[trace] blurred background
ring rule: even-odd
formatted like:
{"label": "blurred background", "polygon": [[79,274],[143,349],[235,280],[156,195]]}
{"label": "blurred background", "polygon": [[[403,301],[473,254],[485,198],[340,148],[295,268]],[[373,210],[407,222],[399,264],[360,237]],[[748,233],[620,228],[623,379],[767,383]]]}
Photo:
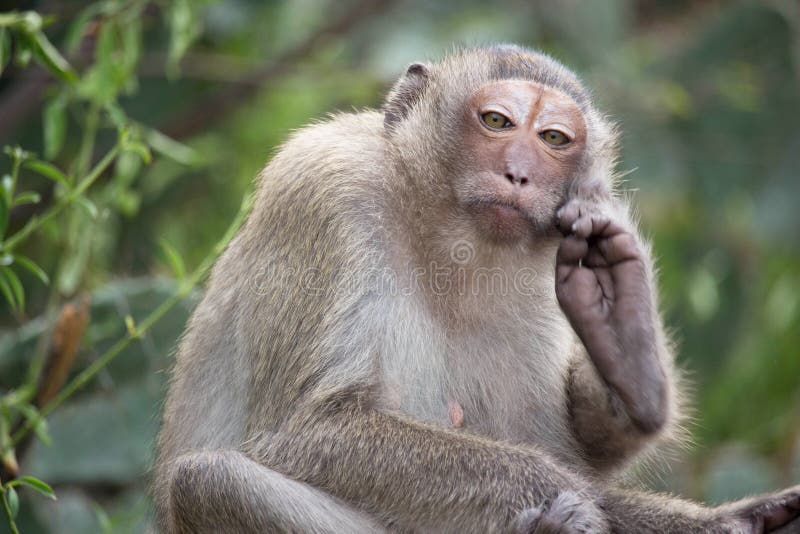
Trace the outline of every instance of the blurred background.
{"label": "blurred background", "polygon": [[[575,69],[622,129],[622,170],[659,259],[662,306],[679,346],[679,360],[694,385],[692,445],[668,465],[643,472],[643,484],[712,503],[800,482],[800,50],[800,5],[794,0],[748,1],[454,1],[212,0],[0,1],[0,145],[17,147],[0,156],[0,236],[0,400],[0,445],[5,469],[31,478],[4,493],[20,532],[142,532],[150,510],[145,491],[172,352],[196,299],[204,272],[237,215],[259,169],[290,131],[331,111],[380,106],[384,92],[410,61],[436,58],[455,44],[514,42],[544,50]],[[2,514],[0,532],[10,531]]]}

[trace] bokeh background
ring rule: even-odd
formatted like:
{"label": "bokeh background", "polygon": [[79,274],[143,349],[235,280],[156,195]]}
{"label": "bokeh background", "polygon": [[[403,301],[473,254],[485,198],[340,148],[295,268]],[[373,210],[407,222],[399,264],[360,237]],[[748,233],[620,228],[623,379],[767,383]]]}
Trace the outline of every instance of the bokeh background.
{"label": "bokeh background", "polygon": [[[679,344],[679,360],[694,384],[692,446],[668,465],[644,474],[645,485],[713,503],[800,482],[800,29],[800,5],[794,0],[750,1],[463,1],[399,0],[380,2],[318,0],[76,1],[0,2],[0,12],[34,10],[45,17],[44,34],[74,67],[62,80],[35,62],[7,65],[0,79],[0,145],[18,145],[79,179],[117,142],[119,122],[129,125],[143,146],[133,144],[88,188],[84,199],[69,205],[15,249],[36,262],[51,278],[47,286],[25,269],[18,272],[25,294],[25,310],[0,303],[0,419],[13,426],[15,396],[33,383],[63,304],[89,297],[90,315],[70,377],[94,364],[166,299],[178,300],[154,325],[132,341],[48,416],[39,438],[20,456],[20,472],[48,482],[59,498],[55,502],[19,486],[18,526],[21,532],[141,532],[147,527],[149,504],[145,491],[171,355],[198,293],[189,275],[209,257],[237,214],[256,173],[290,131],[331,111],[380,106],[383,93],[410,61],[435,58],[456,44],[515,42],[544,50],[574,68],[593,90],[601,106],[622,125],[621,167],[659,259],[662,308]],[[7,236],[63,199],[63,187],[32,166],[20,170],[17,188],[37,192],[41,199],[9,210]],[[0,174],[11,174],[12,158],[0,155]],[[151,148],[152,161],[142,162],[144,146]]]}

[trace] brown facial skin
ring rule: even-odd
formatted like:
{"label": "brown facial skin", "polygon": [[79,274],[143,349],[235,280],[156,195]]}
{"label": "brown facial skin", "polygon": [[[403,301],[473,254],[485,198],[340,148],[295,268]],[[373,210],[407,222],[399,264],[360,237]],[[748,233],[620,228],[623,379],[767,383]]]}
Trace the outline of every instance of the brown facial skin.
{"label": "brown facial skin", "polygon": [[[495,82],[482,87],[469,99],[464,111],[462,139],[473,171],[469,177],[455,183],[455,193],[460,206],[474,217],[480,235],[494,242],[511,244],[535,233],[542,233],[552,228],[554,213],[564,199],[570,180],[578,169],[586,144],[586,126],[581,112],[573,100],[559,91],[533,82],[512,80]],[[506,120],[505,124],[489,124],[482,118],[487,114]],[[559,145],[549,143],[546,139],[550,134],[565,142]]]}

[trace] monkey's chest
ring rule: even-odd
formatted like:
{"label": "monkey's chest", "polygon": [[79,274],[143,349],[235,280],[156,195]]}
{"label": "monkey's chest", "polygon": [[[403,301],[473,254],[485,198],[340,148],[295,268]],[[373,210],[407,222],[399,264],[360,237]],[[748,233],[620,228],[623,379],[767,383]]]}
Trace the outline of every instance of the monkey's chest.
{"label": "monkey's chest", "polygon": [[480,325],[469,332],[452,332],[432,321],[417,313],[417,321],[395,321],[381,341],[381,381],[383,388],[382,400],[387,408],[400,411],[416,419],[492,438],[523,443],[536,443],[546,448],[563,446],[572,436],[565,430],[567,417],[566,386],[570,333],[566,324],[550,321],[547,328],[539,328],[536,322],[521,323],[514,329],[503,329],[491,324]]}

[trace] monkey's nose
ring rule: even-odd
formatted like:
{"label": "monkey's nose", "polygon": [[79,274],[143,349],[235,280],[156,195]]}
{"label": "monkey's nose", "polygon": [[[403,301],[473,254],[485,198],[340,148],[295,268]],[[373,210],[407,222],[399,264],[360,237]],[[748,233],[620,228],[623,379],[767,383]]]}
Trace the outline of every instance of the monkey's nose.
{"label": "monkey's nose", "polygon": [[527,176],[521,175],[518,173],[506,172],[504,175],[506,179],[514,185],[523,186],[527,185],[529,183],[529,179]]}

